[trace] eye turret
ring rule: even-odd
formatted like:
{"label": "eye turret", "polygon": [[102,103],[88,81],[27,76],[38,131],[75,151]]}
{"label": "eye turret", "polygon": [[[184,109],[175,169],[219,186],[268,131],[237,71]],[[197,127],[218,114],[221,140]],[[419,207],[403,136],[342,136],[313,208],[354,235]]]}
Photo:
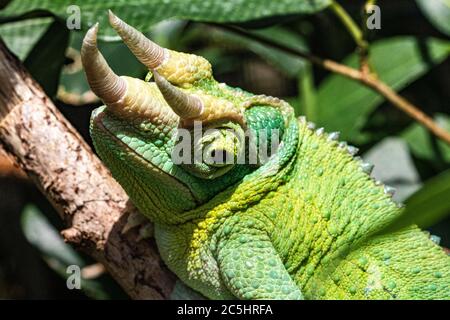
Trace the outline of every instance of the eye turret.
{"label": "eye turret", "polygon": [[[214,179],[224,174],[233,168],[242,161],[244,163],[245,150],[244,135],[244,131],[240,125],[232,122],[218,123],[212,124],[205,128],[201,128],[200,122],[190,129],[187,130],[182,128],[178,129],[180,133],[184,133],[176,146],[172,155],[172,161],[180,164],[189,172],[193,175],[205,179]],[[182,158],[177,159],[176,156],[181,156]]]}

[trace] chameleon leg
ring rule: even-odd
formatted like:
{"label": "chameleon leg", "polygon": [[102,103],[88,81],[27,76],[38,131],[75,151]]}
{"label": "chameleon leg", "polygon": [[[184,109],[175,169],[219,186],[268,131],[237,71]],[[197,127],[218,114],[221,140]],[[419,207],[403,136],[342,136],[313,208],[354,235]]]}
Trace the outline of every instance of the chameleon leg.
{"label": "chameleon leg", "polygon": [[292,279],[288,273],[268,237],[264,232],[252,229],[245,233],[237,233],[233,232],[229,237],[224,238],[219,242],[217,258],[222,277],[227,287],[233,295],[240,299],[285,299],[299,300],[304,298],[299,288]]}

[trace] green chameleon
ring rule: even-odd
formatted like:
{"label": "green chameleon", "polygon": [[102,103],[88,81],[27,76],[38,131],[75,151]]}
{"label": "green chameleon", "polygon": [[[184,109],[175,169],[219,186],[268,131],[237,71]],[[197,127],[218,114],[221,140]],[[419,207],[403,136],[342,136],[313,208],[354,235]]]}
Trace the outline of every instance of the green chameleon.
{"label": "green chameleon", "polygon": [[[328,133],[302,118],[296,118],[290,105],[277,98],[251,94],[215,81],[210,63],[202,57],[161,48],[110,12],[110,23],[137,58],[151,71],[154,81],[118,76],[112,71],[97,48],[97,24],[86,33],[82,48],[82,60],[90,87],[106,104],[92,112],[91,133],[97,152],[141,212],[154,223],[156,240],[163,260],[185,284],[212,299],[450,299],[450,257],[423,232],[413,225],[391,233],[377,233],[392,222],[402,211],[392,199],[393,189],[370,178],[371,166],[355,156],[357,149],[338,140],[338,133]],[[274,146],[270,137],[277,132],[280,143]],[[266,138],[252,140],[247,131]],[[207,156],[197,160],[199,153]]]}

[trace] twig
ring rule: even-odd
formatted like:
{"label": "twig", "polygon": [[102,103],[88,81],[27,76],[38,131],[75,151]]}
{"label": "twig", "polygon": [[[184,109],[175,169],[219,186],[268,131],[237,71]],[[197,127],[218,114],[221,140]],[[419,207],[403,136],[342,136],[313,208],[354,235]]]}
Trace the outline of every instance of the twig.
{"label": "twig", "polygon": [[233,32],[257,41],[266,45],[305,59],[327,70],[354,80],[372,89],[390,102],[396,107],[406,113],[412,118],[421,124],[436,136],[450,145],[450,133],[446,131],[436,124],[432,119],[413,104],[401,96],[385,83],[373,75],[368,75],[358,70],[353,68],[329,59],[324,59],[301,50],[283,45],[256,34],[248,32],[238,27],[220,24],[210,23],[210,25]]}

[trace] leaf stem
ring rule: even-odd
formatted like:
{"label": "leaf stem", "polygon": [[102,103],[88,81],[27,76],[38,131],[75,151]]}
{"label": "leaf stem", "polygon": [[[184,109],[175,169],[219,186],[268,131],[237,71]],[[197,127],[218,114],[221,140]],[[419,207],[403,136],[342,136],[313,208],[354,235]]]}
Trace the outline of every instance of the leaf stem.
{"label": "leaf stem", "polygon": [[[336,0],[332,0],[330,8],[334,13],[341,21],[348,31],[354,40],[357,46],[360,59],[360,68],[363,73],[369,74],[371,70],[369,61],[368,54],[369,47],[367,41],[365,40],[364,33],[361,29],[347,12]],[[370,0],[367,2],[374,2],[374,0]]]}
{"label": "leaf stem", "polygon": [[394,106],[404,112],[419,123],[426,128],[436,136],[450,145],[450,133],[443,129],[433,121],[434,120],[423,112],[416,106],[401,96],[385,83],[376,77],[375,75],[367,74],[360,70],[348,66],[329,59],[325,59],[295,48],[289,47],[253,33],[248,32],[238,27],[221,24],[210,23],[208,24],[218,28],[227,30],[259,42],[266,45],[305,59],[327,70],[354,80],[373,90],[382,96]]}
{"label": "leaf stem", "polygon": [[338,2],[333,0],[329,8],[334,12],[334,14],[338,17],[349,32],[352,37],[359,48],[367,48],[367,43],[364,39],[362,30],[360,28],[346,11]]}
{"label": "leaf stem", "polygon": [[369,14],[374,6],[375,6],[378,0],[367,0],[367,1],[362,9],[362,15],[363,23],[362,21],[363,36],[366,43],[366,47],[360,51],[360,65],[361,71],[367,74],[371,73],[375,73],[372,65],[369,59],[369,42],[368,42],[370,31],[368,27]]}
{"label": "leaf stem", "polygon": [[367,1],[364,8],[365,8],[365,11],[369,11],[367,10],[369,9],[373,6],[376,5],[377,1],[378,0],[367,0]]}

